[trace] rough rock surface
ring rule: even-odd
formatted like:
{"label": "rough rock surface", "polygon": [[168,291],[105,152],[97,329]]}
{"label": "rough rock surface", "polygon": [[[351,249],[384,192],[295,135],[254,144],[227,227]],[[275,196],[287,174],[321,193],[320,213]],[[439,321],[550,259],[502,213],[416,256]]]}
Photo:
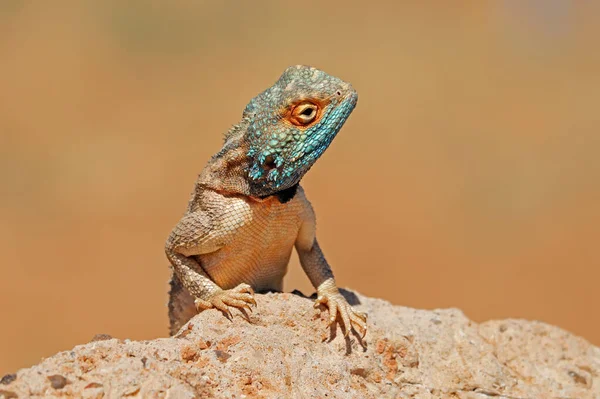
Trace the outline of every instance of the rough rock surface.
{"label": "rough rock surface", "polygon": [[231,322],[216,310],[206,311],[195,317],[174,337],[139,342],[98,336],[91,342],[57,354],[32,367],[4,377],[0,382],[0,398],[72,397],[79,398],[282,398],[512,398],[600,398],[600,349],[560,329],[543,323],[518,320],[491,321],[480,324],[470,321],[457,309],[427,311],[394,306],[385,301],[345,292],[351,303],[360,301],[359,309],[369,313],[369,332],[362,346],[355,335],[345,339],[339,328],[333,340],[329,339],[326,314],[312,308],[312,300],[293,294],[275,294],[257,295],[258,307],[247,322],[237,310]]}

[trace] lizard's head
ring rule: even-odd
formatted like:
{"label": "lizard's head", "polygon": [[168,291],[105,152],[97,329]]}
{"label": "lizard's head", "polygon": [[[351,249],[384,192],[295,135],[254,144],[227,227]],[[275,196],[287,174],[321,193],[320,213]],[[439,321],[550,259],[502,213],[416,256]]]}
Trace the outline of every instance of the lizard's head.
{"label": "lizard's head", "polygon": [[249,123],[246,137],[249,145],[248,156],[250,160],[248,173],[252,195],[262,196],[271,195],[296,185],[330,144],[354,108],[357,102],[357,94],[350,84],[317,69],[307,66],[295,66],[287,68],[274,85],[251,100],[244,111],[244,119]]}

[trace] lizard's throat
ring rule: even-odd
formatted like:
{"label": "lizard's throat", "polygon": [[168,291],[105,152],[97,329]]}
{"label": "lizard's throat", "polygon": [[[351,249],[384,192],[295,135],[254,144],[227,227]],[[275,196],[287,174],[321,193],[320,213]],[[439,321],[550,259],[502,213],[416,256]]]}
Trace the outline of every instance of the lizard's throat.
{"label": "lizard's throat", "polygon": [[274,193],[272,194],[265,195],[259,196],[259,198],[264,199],[274,196],[278,199],[280,203],[284,204],[288,202],[294,198],[297,192],[298,187],[300,183],[296,183],[296,184],[290,187]]}

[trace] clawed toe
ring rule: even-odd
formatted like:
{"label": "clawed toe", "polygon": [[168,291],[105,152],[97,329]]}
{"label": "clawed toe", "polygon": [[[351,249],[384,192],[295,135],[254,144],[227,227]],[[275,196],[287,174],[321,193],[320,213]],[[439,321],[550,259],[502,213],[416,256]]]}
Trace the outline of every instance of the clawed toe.
{"label": "clawed toe", "polygon": [[336,294],[324,295],[320,295],[315,302],[315,308],[322,304],[326,305],[329,309],[330,316],[328,325],[331,326],[336,320],[338,314],[340,315],[342,327],[344,331],[344,336],[348,337],[352,329],[361,335],[361,339],[365,337],[367,330],[366,321],[367,317],[366,314],[356,311],[350,306],[341,294],[335,293]]}
{"label": "clawed toe", "polygon": [[232,316],[230,308],[246,309],[252,313],[251,305],[256,307],[257,304],[254,298],[254,290],[247,284],[241,284],[234,288],[229,290],[222,290],[218,291],[208,298],[206,299],[197,298],[195,301],[196,306],[199,312],[207,309],[214,308],[219,310],[231,320]]}

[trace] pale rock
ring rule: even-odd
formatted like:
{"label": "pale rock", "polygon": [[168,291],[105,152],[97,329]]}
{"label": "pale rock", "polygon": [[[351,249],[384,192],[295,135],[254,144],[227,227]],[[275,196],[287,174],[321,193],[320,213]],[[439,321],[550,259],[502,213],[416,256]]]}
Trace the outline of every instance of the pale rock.
{"label": "pale rock", "polygon": [[[584,340],[560,329],[540,322],[520,320],[490,321],[478,324],[469,320],[457,309],[427,311],[394,306],[382,300],[369,298],[347,291],[344,295],[361,310],[368,313],[368,333],[363,343],[353,334],[346,340],[338,328],[334,340],[329,339],[330,330],[327,326],[327,313],[312,309],[312,300],[293,294],[275,294],[257,295],[258,306],[247,321],[237,310],[231,322],[216,310],[206,311],[195,317],[173,338],[163,338],[150,341],[136,341],[101,338],[53,356],[30,368],[18,370],[16,380],[9,375],[0,385],[0,398],[78,397],[85,398],[154,398],[185,399],[210,397],[223,398],[420,398],[498,399],[555,398],[600,399],[600,350]],[[53,388],[49,376],[55,381],[68,381],[61,389]]]}

